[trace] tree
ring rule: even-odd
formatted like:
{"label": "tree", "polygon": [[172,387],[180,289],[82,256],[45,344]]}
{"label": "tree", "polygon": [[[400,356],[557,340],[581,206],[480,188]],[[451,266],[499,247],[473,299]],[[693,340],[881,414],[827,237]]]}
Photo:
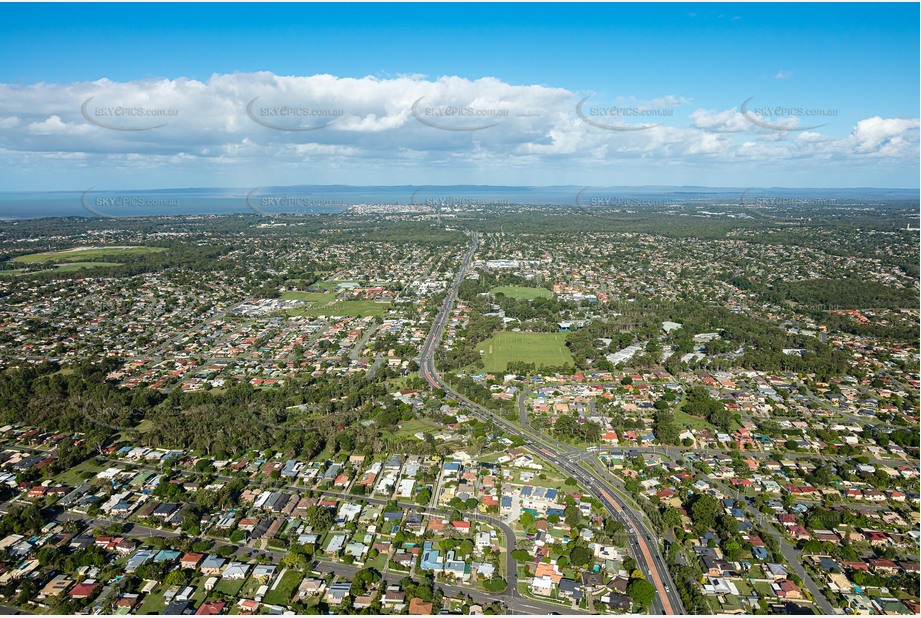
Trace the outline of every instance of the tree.
{"label": "tree", "polygon": [[526,562],[531,559],[531,555],[528,551],[519,548],[514,550],[511,555],[518,562]]}
{"label": "tree", "polygon": [[632,579],[629,583],[626,590],[628,596],[630,596],[634,604],[634,610],[641,612],[645,610],[653,601],[655,597],[655,587],[644,579]]}
{"label": "tree", "polygon": [[288,552],[282,559],[283,566],[300,570],[304,570],[308,564],[308,560],[306,555],[302,553]]}
{"label": "tree", "polygon": [[508,585],[505,579],[500,577],[495,577],[491,579],[484,582],[483,585],[485,590],[492,593],[501,593],[505,591]]}
{"label": "tree", "polygon": [[575,566],[581,566],[589,563],[592,557],[592,552],[587,548],[583,546],[575,546],[570,553],[569,557],[570,563]]}
{"label": "tree", "polygon": [[724,554],[727,560],[732,561],[736,561],[741,554],[742,548],[740,544],[734,541],[729,541],[731,542],[726,543],[723,549]]}
{"label": "tree", "polygon": [[577,506],[573,505],[568,505],[564,510],[564,517],[567,524],[572,527],[576,526],[582,521],[582,517],[581,512]]}
{"label": "tree", "polygon": [[655,425],[653,433],[656,438],[661,444],[674,445],[679,442],[680,429],[673,423],[664,423],[660,422]]}
{"label": "tree", "polygon": [[715,526],[717,517],[721,512],[721,503],[715,498],[705,494],[701,494],[696,496],[691,506],[691,516],[695,525],[702,529],[711,529]]}
{"label": "tree", "polygon": [[662,520],[663,524],[669,527],[675,527],[680,525],[681,521],[681,514],[679,510],[673,507],[666,507],[662,512]]}
{"label": "tree", "polygon": [[183,570],[179,569],[175,569],[167,574],[163,582],[165,586],[184,586],[189,583],[190,579],[187,573]]}
{"label": "tree", "polygon": [[534,515],[527,511],[523,511],[521,515],[519,520],[522,527],[526,530],[530,528],[534,523]]}
{"label": "tree", "polygon": [[727,539],[738,533],[739,528],[738,521],[733,517],[727,514],[722,514],[717,518],[716,533],[723,539]]}

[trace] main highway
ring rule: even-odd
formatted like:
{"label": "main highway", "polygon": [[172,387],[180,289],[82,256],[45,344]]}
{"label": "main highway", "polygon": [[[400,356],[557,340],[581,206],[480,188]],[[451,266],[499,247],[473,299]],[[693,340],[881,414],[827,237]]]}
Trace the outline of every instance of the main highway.
{"label": "main highway", "polygon": [[608,512],[624,525],[628,533],[630,548],[638,566],[658,593],[651,609],[658,614],[681,614],[685,613],[679,596],[652,533],[647,529],[639,515],[603,481],[601,476],[577,463],[583,452],[579,449],[558,444],[530,433],[463,396],[442,380],[435,366],[434,357],[446,324],[455,305],[459,288],[466,275],[478,246],[478,236],[476,232],[470,232],[470,246],[435,318],[420,355],[420,375],[434,388],[441,389],[458,401],[465,410],[484,421],[492,423],[510,434],[520,436],[530,448],[540,453],[542,457],[574,478],[600,501]]}

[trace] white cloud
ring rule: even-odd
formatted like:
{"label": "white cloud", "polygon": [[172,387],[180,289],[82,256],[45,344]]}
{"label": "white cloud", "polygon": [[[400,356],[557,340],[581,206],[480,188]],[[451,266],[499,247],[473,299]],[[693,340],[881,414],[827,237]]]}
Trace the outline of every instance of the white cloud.
{"label": "white cloud", "polygon": [[667,96],[653,99],[650,103],[652,107],[674,107],[690,103],[692,99],[685,97],[670,95]]}
{"label": "white cloud", "polygon": [[[797,118],[768,118],[738,109],[680,111],[692,98],[671,94],[643,101],[627,93],[615,99],[618,105],[666,109],[673,115],[639,116],[609,113],[611,104],[590,98],[583,106],[584,119],[576,113],[576,105],[585,98],[583,94],[544,85],[513,85],[492,77],[473,80],[449,76],[431,79],[420,76],[341,78],[332,75],[286,76],[261,72],[214,75],[203,81],[184,78],[117,82],[105,79],[92,82],[24,85],[0,84],[0,141],[4,162],[21,169],[47,159],[77,160],[87,167],[97,164],[100,170],[145,169],[169,176],[177,166],[204,171],[210,165],[256,178],[266,170],[307,170],[320,176],[327,170],[346,170],[351,183],[361,184],[364,169],[428,171],[445,168],[459,179],[478,178],[483,171],[531,170],[534,185],[558,181],[555,175],[563,164],[578,170],[606,169],[616,162],[651,160],[674,166],[699,158],[710,162],[759,161],[771,162],[871,157],[901,165],[918,159],[918,120],[874,117],[859,121],[847,135],[836,137],[822,130],[778,131],[751,122],[759,119],[778,127],[797,128]],[[390,175],[391,182],[408,182],[407,177]],[[614,130],[639,126],[652,127],[636,131]]]}
{"label": "white cloud", "polygon": [[32,122],[27,125],[26,129],[28,133],[39,135],[84,135],[88,133],[88,128],[80,124],[64,122],[59,115],[54,114],[41,121]]}
{"label": "white cloud", "polygon": [[754,128],[752,123],[747,120],[737,108],[733,108],[723,111],[713,111],[700,108],[690,114],[690,119],[693,127],[707,131],[720,132],[751,132]]}
{"label": "white cloud", "polygon": [[868,153],[888,154],[892,157],[897,152],[903,152],[910,147],[917,151],[919,119],[885,119],[877,116],[859,121],[846,141],[852,147],[855,152]]}

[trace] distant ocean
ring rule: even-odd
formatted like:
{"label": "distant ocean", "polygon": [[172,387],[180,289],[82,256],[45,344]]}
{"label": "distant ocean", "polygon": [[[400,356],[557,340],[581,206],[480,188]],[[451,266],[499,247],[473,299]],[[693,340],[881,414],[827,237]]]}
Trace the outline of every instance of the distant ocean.
{"label": "distant ocean", "polygon": [[605,206],[639,210],[651,206],[753,203],[757,198],[783,198],[783,203],[794,204],[800,199],[805,206],[828,203],[879,203],[895,201],[918,201],[919,191],[907,189],[764,189],[654,186],[644,187],[594,187],[562,186],[542,187],[465,185],[443,186],[366,186],[324,185],[318,186],[265,187],[253,189],[227,188],[142,190],[125,191],[15,192],[0,193],[0,219],[23,219],[49,217],[102,217],[292,213],[301,214],[341,212],[351,205],[366,204],[411,204],[446,208],[461,207],[465,204],[488,205],[532,204],[537,205]]}

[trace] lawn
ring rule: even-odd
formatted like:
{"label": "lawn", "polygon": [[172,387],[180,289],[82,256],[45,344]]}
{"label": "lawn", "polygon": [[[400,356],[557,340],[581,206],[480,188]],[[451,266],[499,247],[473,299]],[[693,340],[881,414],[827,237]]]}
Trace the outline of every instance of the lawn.
{"label": "lawn", "polygon": [[[684,429],[687,426],[694,429],[706,429],[714,432],[723,431],[718,429],[703,418],[690,415],[686,413],[681,409],[685,400],[681,400],[674,410],[674,419],[677,425]],[[733,419],[730,426],[730,432],[737,429],[742,426]]]}
{"label": "lawn", "polygon": [[553,294],[550,290],[544,288],[540,288],[516,286],[501,286],[492,289],[491,292],[494,294],[501,293],[510,298],[523,299],[548,298],[552,298]]}
{"label": "lawn", "polygon": [[753,589],[749,583],[743,579],[735,580],[734,582],[741,596],[746,597],[751,595]]}
{"label": "lawn", "polygon": [[230,580],[221,578],[214,588],[214,592],[221,593],[228,596],[235,597],[243,586],[246,580],[242,579]]}
{"label": "lawn", "polygon": [[382,433],[389,434],[389,436],[404,439],[416,439],[414,434],[420,432],[437,433],[443,429],[443,425],[424,419],[413,419],[413,420],[400,422],[398,427],[386,428],[382,428]]}
{"label": "lawn", "polygon": [[35,263],[52,262],[85,262],[94,258],[113,256],[136,255],[141,255],[166,251],[166,248],[137,246],[131,247],[110,247],[88,248],[76,248],[59,251],[52,251],[15,257],[10,261],[17,262]]}
{"label": "lawn", "polygon": [[164,597],[164,594],[166,587],[162,586],[163,590],[149,593],[144,599],[140,608],[138,609],[137,614],[142,615],[161,614],[166,604]]}
{"label": "lawn", "polygon": [[[528,484],[566,491],[575,491],[579,487],[576,485],[565,485],[566,476],[560,476],[552,472],[548,472],[546,464],[545,470],[541,472],[546,478],[540,478],[540,474],[534,476]],[[536,453],[539,457],[541,453]]]}
{"label": "lawn", "polygon": [[106,468],[95,463],[95,458],[91,458],[59,474],[56,478],[60,483],[74,487],[87,481],[83,477],[83,473],[88,472],[95,474]]}
{"label": "lawn", "polygon": [[380,553],[376,558],[366,560],[365,564],[365,568],[375,568],[377,571],[382,572],[385,570],[389,558],[387,553]]}
{"label": "lawn", "polygon": [[335,301],[337,295],[334,293],[312,292],[289,291],[281,294],[280,298],[284,300],[301,300],[309,302],[316,302],[329,303]]}
{"label": "lawn", "polygon": [[519,361],[533,363],[537,366],[560,366],[566,364],[574,364],[574,359],[565,344],[566,333],[554,333],[500,332],[478,345],[479,350],[483,352],[481,356],[487,372],[503,372],[510,362]]}
{"label": "lawn", "polygon": [[312,287],[322,290],[327,291],[333,291],[335,287],[339,284],[344,283],[360,283],[356,281],[332,280],[322,280],[316,282]]}
{"label": "lawn", "polygon": [[288,569],[284,574],[273,590],[268,591],[265,596],[264,602],[268,604],[288,606],[297,588],[303,578],[303,574],[296,570]]}
{"label": "lawn", "polygon": [[760,597],[764,598],[771,599],[775,597],[773,590],[768,582],[757,581],[753,581],[752,584],[753,587]]}
{"label": "lawn", "polygon": [[[140,433],[146,433],[152,430],[156,427],[156,423],[152,420],[148,419],[143,419],[137,426],[132,429]],[[214,390],[211,391],[213,394]]]}
{"label": "lawn", "polygon": [[704,429],[712,431],[717,431],[716,427],[703,418],[690,415],[682,410],[679,403],[679,405],[674,411],[674,422],[681,428],[689,427],[693,429]]}
{"label": "lawn", "polygon": [[368,300],[351,300],[349,301],[341,301],[328,304],[315,305],[311,307],[301,310],[288,310],[287,315],[332,316],[365,317],[383,315],[390,306],[390,302],[384,303]]}

